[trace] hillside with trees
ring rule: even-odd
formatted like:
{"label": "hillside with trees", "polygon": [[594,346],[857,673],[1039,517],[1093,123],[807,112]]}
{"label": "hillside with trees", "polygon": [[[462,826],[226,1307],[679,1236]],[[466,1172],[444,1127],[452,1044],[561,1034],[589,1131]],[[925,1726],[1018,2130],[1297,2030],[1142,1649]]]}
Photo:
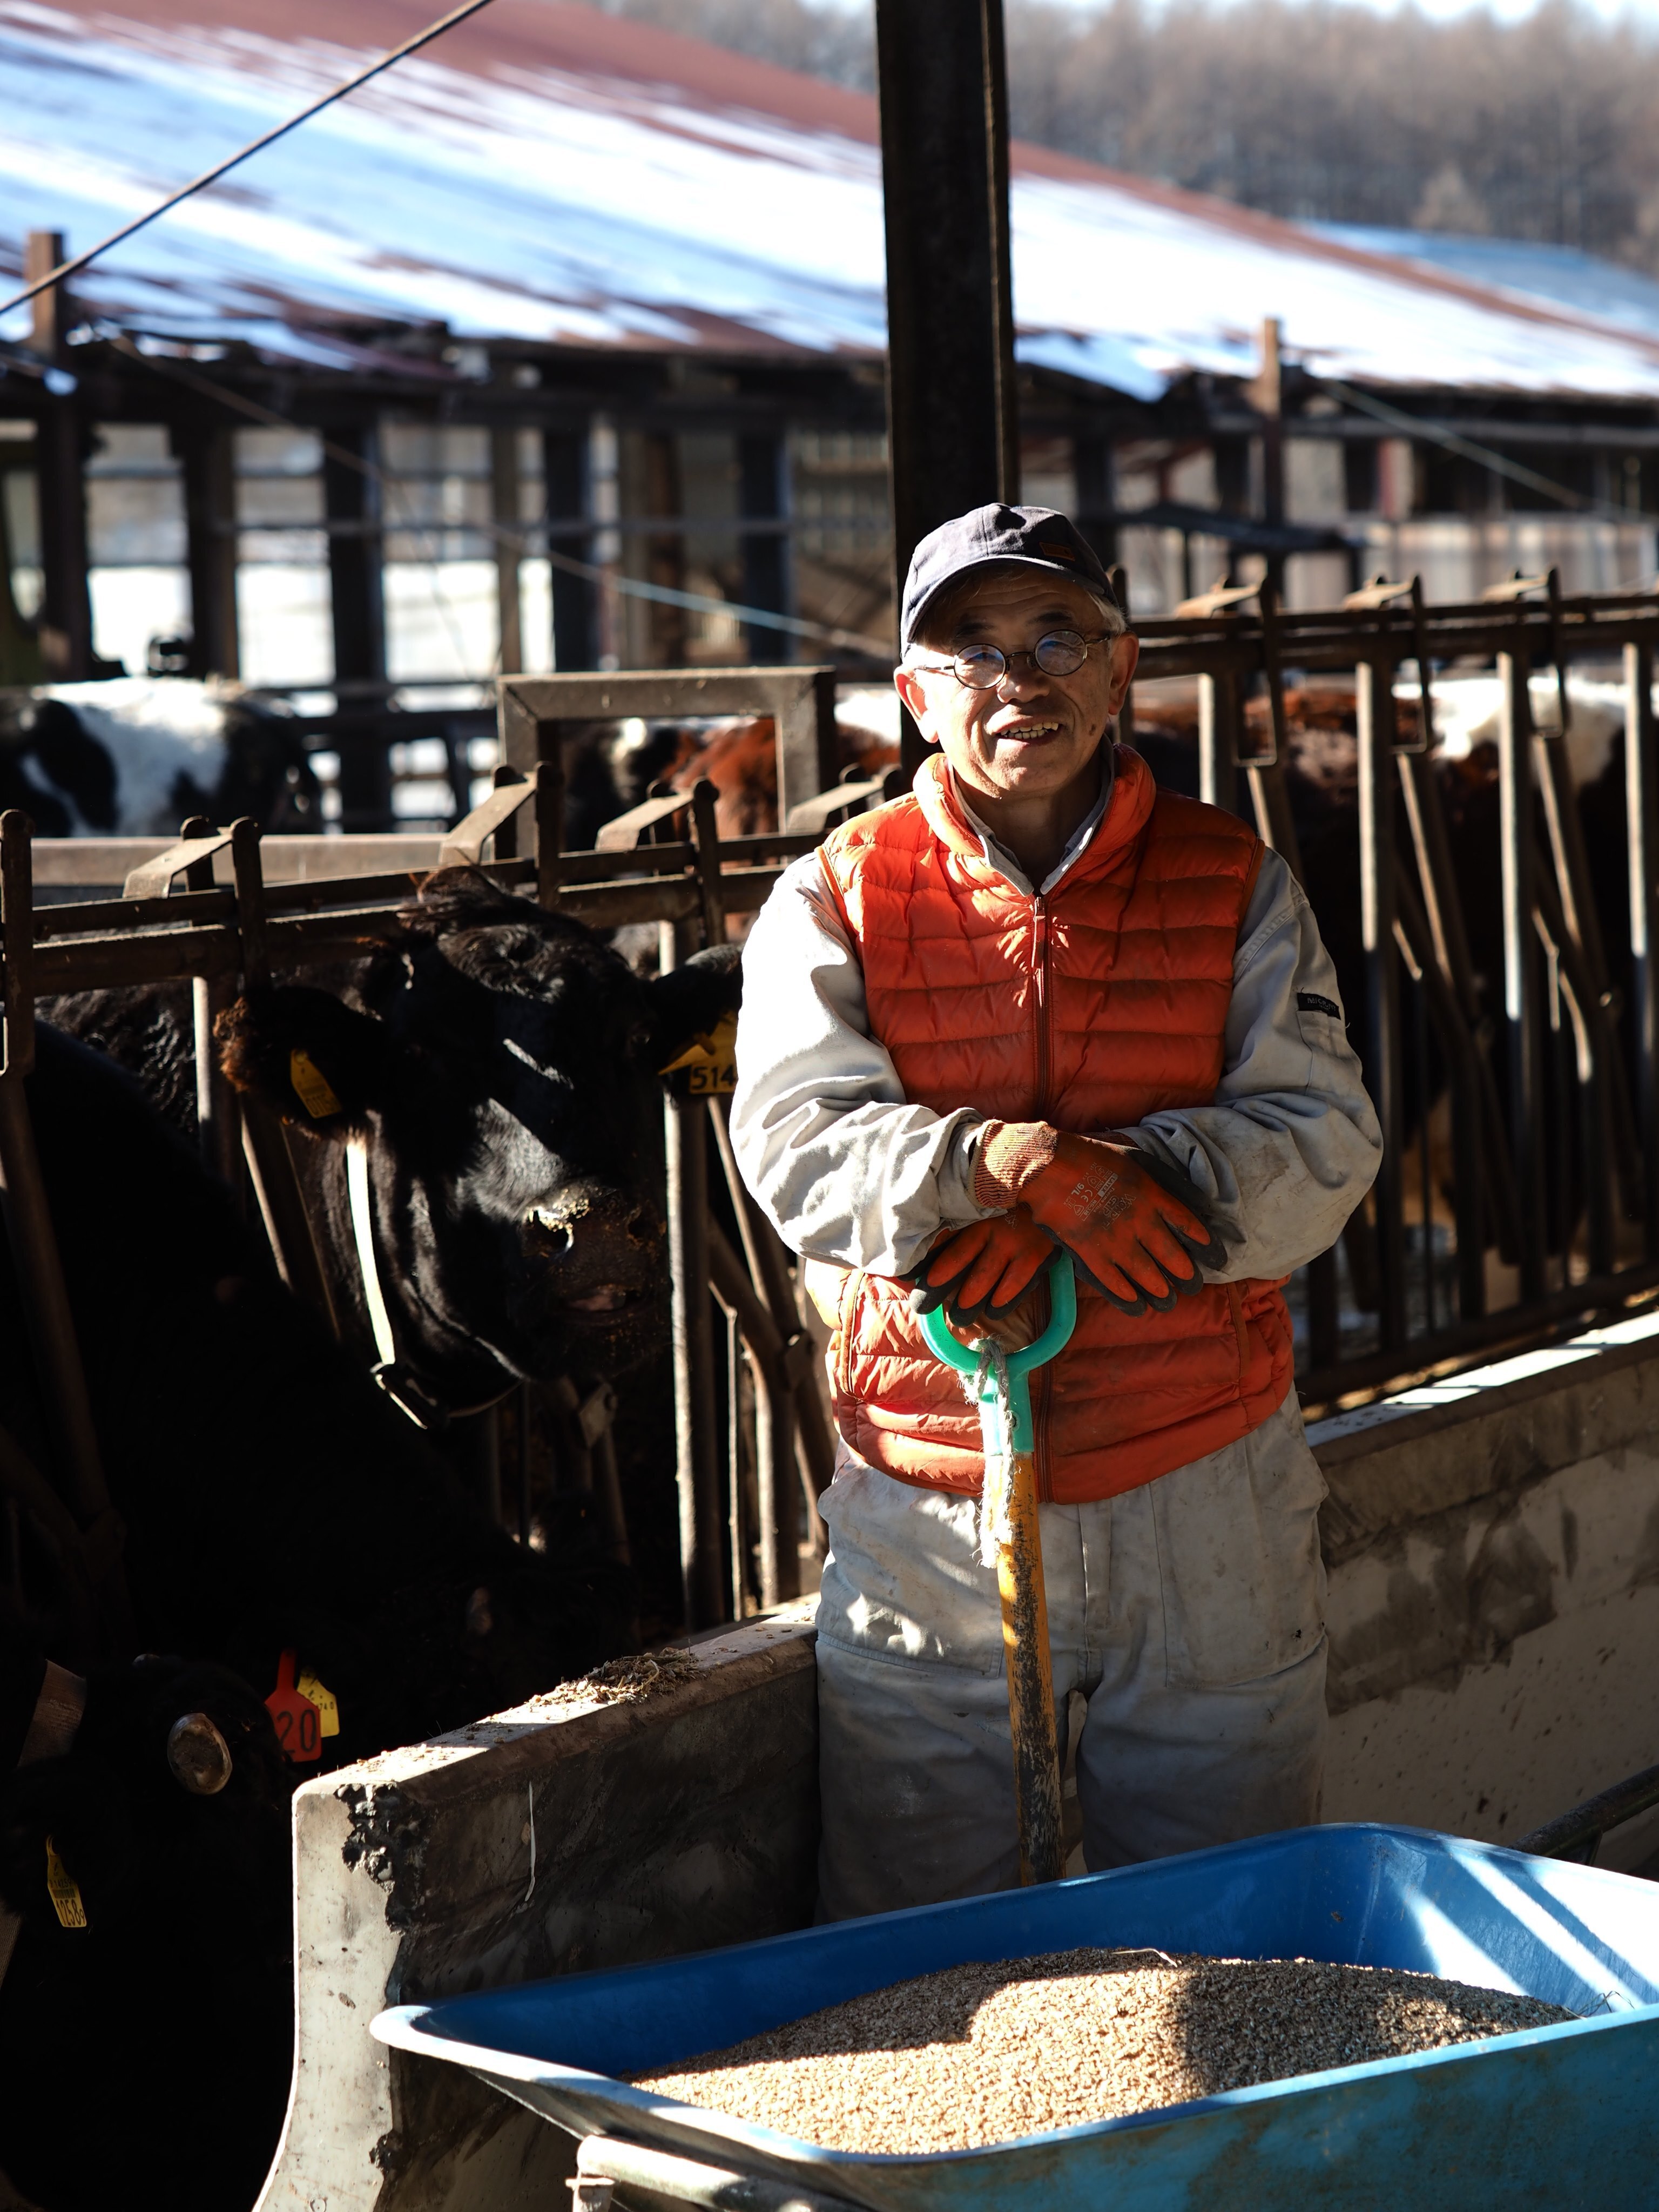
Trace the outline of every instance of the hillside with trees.
{"label": "hillside with trees", "polygon": [[[1048,0],[1006,0],[1011,105],[1015,131],[1040,143],[1292,218],[1483,233],[1571,246],[1659,271],[1659,38],[1631,22],[1610,22],[1562,0],[1507,25],[1481,12],[1438,23],[1408,9],[1390,15],[1340,0],[1117,1],[1091,8]],[[867,6],[800,0],[608,0],[611,9],[865,89],[873,86],[872,17]]]}

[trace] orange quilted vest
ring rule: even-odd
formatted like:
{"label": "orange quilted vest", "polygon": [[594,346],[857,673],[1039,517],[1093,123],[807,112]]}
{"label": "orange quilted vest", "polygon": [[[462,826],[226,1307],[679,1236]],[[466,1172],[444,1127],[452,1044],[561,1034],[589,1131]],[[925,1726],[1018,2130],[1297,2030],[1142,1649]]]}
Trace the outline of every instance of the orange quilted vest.
{"label": "orange quilted vest", "polygon": [[[1094,839],[1049,897],[1030,898],[998,873],[958,811],[942,758],[929,760],[909,796],[854,819],[824,842],[821,858],[862,959],[871,1030],[891,1054],[908,1098],[941,1111],[968,1105],[1001,1120],[1042,1120],[1080,1133],[1128,1127],[1156,1109],[1211,1103],[1221,1075],[1237,938],[1263,849],[1253,832],[1231,814],[1160,790],[1139,756],[1120,750],[1112,797]],[[1078,1327],[1070,1346],[1035,1378],[1039,1495],[1070,1503],[1115,1496],[1222,1447],[1260,1425],[1281,1402],[1292,1375],[1291,1329],[1278,1284],[1212,1285],[1170,1310],[1130,1319],[1079,1281]],[[902,1283],[855,1272],[843,1287],[831,1360],[842,1434],[861,1458],[905,1481],[973,1494],[983,1477],[979,1426],[957,1379],[927,1348]]]}

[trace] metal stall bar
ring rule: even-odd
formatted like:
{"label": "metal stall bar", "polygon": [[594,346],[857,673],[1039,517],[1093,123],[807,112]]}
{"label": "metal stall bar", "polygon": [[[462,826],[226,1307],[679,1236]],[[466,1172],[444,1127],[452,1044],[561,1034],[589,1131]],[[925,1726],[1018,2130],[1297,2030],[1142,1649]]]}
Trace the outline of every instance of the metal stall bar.
{"label": "metal stall bar", "polygon": [[1532,921],[1534,866],[1534,797],[1531,777],[1531,726],[1528,657],[1520,641],[1497,656],[1500,686],[1498,747],[1501,870],[1501,909],[1510,1127],[1517,1190],[1521,1291],[1523,1300],[1543,1294],[1543,1167],[1540,1124],[1542,1094],[1538,1063],[1536,988]]}
{"label": "metal stall bar", "polygon": [[1398,976],[1395,937],[1395,866],[1393,757],[1396,731],[1391,661],[1366,659],[1356,667],[1358,776],[1361,933],[1366,974],[1365,1074],[1383,1136],[1382,1155],[1374,1190],[1377,1236],[1380,1334],[1384,1349],[1401,1345],[1407,1334],[1401,1144],[1403,1127]]}
{"label": "metal stall bar", "polygon": [[1629,904],[1632,960],[1632,1035],[1636,1057],[1638,1140],[1644,1167],[1643,1216],[1645,1257],[1659,1260],[1659,761],[1656,761],[1652,644],[1644,641],[1629,641],[1622,650],[1626,698],[1626,768]]}
{"label": "metal stall bar", "polygon": [[29,817],[15,809],[0,815],[0,927],[3,927],[3,1019],[0,1032],[0,1212],[20,1289],[58,1491],[74,1517],[89,1576],[99,1591],[104,1650],[88,1656],[113,1660],[131,1649],[131,1615],[120,1559],[125,1530],[111,1504],[93,1420],[82,1358],[24,1085],[35,1061],[34,1002],[39,983],[34,967]]}
{"label": "metal stall bar", "polygon": [[[240,1101],[243,1149],[264,1228],[278,1271],[289,1289],[313,1308],[337,1338],[340,1330],[284,1127],[279,1116],[262,1101],[249,1095]],[[269,982],[271,970],[264,894],[259,864],[259,830],[251,818],[234,823],[230,836],[244,989],[258,989]]]}
{"label": "metal stall bar", "polygon": [[1451,1086],[1454,1204],[1456,1229],[1460,1321],[1478,1319],[1485,1311],[1484,1214],[1480,1168],[1485,1107],[1480,1056],[1456,998],[1438,966],[1431,928],[1400,856],[1396,854],[1395,935],[1402,957],[1425,997],[1429,1017],[1446,1060]]}

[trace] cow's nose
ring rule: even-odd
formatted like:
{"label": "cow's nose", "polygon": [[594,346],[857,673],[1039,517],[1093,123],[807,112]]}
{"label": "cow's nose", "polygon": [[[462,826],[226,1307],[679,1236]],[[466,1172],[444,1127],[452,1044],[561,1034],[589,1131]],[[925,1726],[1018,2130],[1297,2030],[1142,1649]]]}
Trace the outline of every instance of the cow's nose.
{"label": "cow's nose", "polygon": [[544,1260],[560,1264],[647,1249],[655,1242],[658,1230],[652,1208],[643,1198],[596,1182],[568,1186],[527,1208],[523,1220],[526,1235]]}

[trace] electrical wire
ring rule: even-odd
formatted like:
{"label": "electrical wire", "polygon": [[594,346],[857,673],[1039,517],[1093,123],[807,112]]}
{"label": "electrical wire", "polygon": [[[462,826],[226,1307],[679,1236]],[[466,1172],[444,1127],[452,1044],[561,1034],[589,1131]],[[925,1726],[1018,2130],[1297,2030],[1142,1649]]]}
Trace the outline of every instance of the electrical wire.
{"label": "electrical wire", "polygon": [[130,238],[189,198],[220,179],[251,156],[274,143],[312,118],[490,3],[490,0],[465,0],[465,3],[309,104],[306,108],[248,143],[90,248],[70,258],[0,302],[0,316],[9,313],[83,269],[111,248]]}

